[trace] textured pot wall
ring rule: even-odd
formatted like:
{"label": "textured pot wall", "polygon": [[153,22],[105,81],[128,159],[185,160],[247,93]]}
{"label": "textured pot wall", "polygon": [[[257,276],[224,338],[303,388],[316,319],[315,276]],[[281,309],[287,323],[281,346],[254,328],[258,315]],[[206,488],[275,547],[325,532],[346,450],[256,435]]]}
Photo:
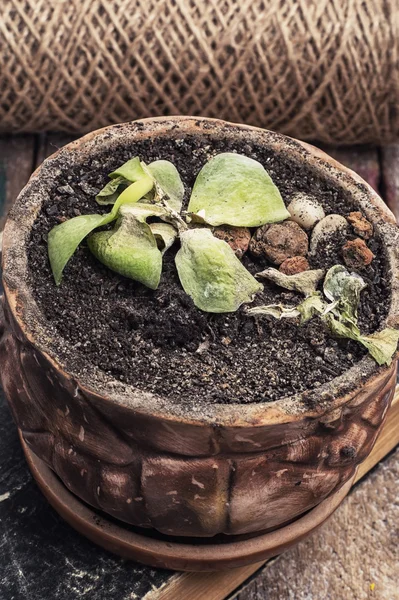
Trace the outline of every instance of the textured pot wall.
{"label": "textured pot wall", "polygon": [[186,536],[210,536],[220,533],[241,534],[275,528],[308,510],[339,488],[352,476],[356,467],[370,452],[393,395],[396,376],[396,364],[370,383],[342,407],[315,418],[308,418],[285,425],[245,428],[221,426],[217,428],[156,419],[126,408],[118,410],[108,401],[83,389],[77,382],[60,371],[28,342],[4,302],[6,328],[1,330],[0,355],[3,387],[18,425],[31,449],[55,471],[70,490],[93,506],[134,525],[154,528],[163,533]]}

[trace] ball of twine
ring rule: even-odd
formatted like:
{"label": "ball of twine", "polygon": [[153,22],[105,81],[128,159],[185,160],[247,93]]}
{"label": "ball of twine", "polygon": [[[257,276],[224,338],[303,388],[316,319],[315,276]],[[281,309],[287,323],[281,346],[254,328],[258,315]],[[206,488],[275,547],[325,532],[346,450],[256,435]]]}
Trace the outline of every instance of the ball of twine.
{"label": "ball of twine", "polygon": [[395,0],[22,0],[3,0],[0,28],[0,131],[28,131],[61,130],[78,133],[116,122],[150,116],[180,114],[210,116],[274,129],[299,138],[341,143],[387,142],[399,139],[398,9]]}

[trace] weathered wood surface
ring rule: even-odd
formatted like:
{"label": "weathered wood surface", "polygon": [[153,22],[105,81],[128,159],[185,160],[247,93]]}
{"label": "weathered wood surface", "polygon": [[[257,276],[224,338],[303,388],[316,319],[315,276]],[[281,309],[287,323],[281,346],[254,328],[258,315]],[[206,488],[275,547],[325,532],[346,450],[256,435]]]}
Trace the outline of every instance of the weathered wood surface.
{"label": "weathered wood surface", "polygon": [[399,516],[398,490],[399,474],[399,448],[352,491],[343,504],[319,532],[267,565],[242,591],[232,597],[236,600],[372,600],[399,600],[398,564],[399,560],[398,528]]}
{"label": "weathered wood surface", "polygon": [[[0,545],[3,551],[0,560],[0,600],[42,600],[46,597],[56,600],[72,600],[83,597],[89,600],[108,600],[111,596],[120,600],[203,600],[223,600],[263,565],[259,564],[224,573],[206,574],[181,574],[158,571],[123,561],[99,549],[66,526],[48,505],[32,481],[21,452],[16,432],[8,410],[0,399]],[[286,582],[283,592],[287,595],[271,596],[268,585],[259,583],[257,597],[252,586],[236,595],[237,600],[273,599],[350,600],[375,597],[381,600],[399,600],[399,592],[387,597],[376,576],[374,581],[367,580],[357,596],[348,595],[346,588],[327,588],[331,577],[341,568],[344,576],[346,563],[353,565],[349,553],[357,551],[347,537],[343,538],[349,549],[344,555],[343,564],[335,558],[333,545],[328,547],[333,556],[322,574],[327,586],[320,596],[315,588],[313,592],[308,579],[308,596],[303,595],[305,587],[295,589],[295,571],[299,582],[306,580],[301,576],[304,563],[315,572],[328,554],[323,541],[329,539],[338,544],[343,531],[348,526],[354,537],[361,537],[368,523],[372,523],[375,515],[378,523],[389,517],[393,523],[398,521],[398,515],[392,513],[395,500],[385,495],[383,505],[374,489],[382,490],[388,487],[392,491],[392,480],[395,466],[391,461],[377,470],[378,479],[371,479],[354,490],[344,506],[333,519],[339,519],[343,510],[347,521],[339,520],[332,537],[318,538],[328,534],[330,520],[318,534],[307,542],[311,558],[302,553],[303,563],[296,564],[297,556],[288,553],[269,564],[254,581],[264,581],[269,568],[274,570],[274,577]],[[72,139],[64,134],[48,134],[37,136],[0,136],[0,230],[2,225],[1,215],[19,193],[33,169],[47,156]],[[369,148],[322,148],[338,160],[356,171],[381,193],[395,214],[399,217],[399,145],[383,149]],[[399,421],[399,405],[395,404],[395,417],[389,420],[371,458],[361,467],[360,476],[376,461],[381,460],[398,441]],[[378,555],[378,537],[367,535],[368,547],[362,549],[372,559]],[[351,515],[358,503],[361,508],[361,519]],[[368,587],[373,581],[376,585],[374,594]],[[389,542],[395,528],[391,529],[386,538]],[[349,501],[352,508],[349,513],[346,506]],[[362,497],[356,495],[359,490],[364,490]],[[311,541],[319,538],[319,546]],[[369,595],[361,596],[365,589]]]}
{"label": "weathered wood surface", "polygon": [[6,215],[10,207],[22,188],[28,180],[34,166],[35,144],[35,139],[33,135],[22,135],[18,136],[0,136],[0,230],[2,229]]}
{"label": "weathered wood surface", "polygon": [[399,144],[395,144],[381,149],[382,165],[382,191],[384,195],[384,199],[393,211],[398,221],[399,221]]}

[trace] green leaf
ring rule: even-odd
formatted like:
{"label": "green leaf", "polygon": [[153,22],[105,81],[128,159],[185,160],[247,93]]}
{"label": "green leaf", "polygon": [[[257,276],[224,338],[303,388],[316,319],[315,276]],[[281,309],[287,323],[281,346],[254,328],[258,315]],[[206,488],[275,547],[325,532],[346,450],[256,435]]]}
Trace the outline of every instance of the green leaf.
{"label": "green leaf", "polygon": [[243,155],[232,153],[221,153],[212,158],[201,170],[196,179],[188,207],[188,213],[198,213],[209,224],[214,226],[225,224],[236,226],[258,227],[266,223],[272,223],[282,221],[290,217],[278,189],[275,185],[267,172],[260,163]]}
{"label": "green leaf", "polygon": [[246,313],[252,316],[264,315],[273,317],[277,319],[288,318],[298,318],[301,314],[296,307],[287,307],[281,304],[272,304],[270,305],[264,305],[247,309]]}
{"label": "green leaf", "polygon": [[308,297],[296,307],[299,312],[301,316],[301,324],[306,322],[316,315],[324,315],[327,305],[321,297],[321,293],[317,292]]}
{"label": "green leaf", "polygon": [[355,273],[350,273],[343,265],[335,265],[329,269],[324,280],[323,289],[325,296],[331,301],[339,305],[339,310],[334,310],[335,314],[339,315],[339,317],[350,321],[356,325],[357,316],[357,312],[361,291],[366,288],[366,284],[362,278]]}
{"label": "green leaf", "polygon": [[141,164],[139,157],[134,157],[126,162],[109,175],[110,179],[122,178],[130,182],[136,182],[146,176],[146,174]]}
{"label": "green leaf", "polygon": [[318,284],[324,275],[324,270],[320,269],[306,271],[292,275],[287,275],[274,268],[268,268],[263,271],[256,274],[256,277],[266,279],[273,282],[277,285],[286,289],[299,292],[307,296],[312,295],[316,290]]}
{"label": "green leaf", "polygon": [[389,366],[396,351],[399,339],[399,331],[391,328],[386,328],[383,330],[367,336],[361,336],[359,340],[368,350],[369,352],[379,365],[385,364]]}
{"label": "green leaf", "polygon": [[180,233],[181,247],[176,256],[176,266],[181,283],[186,293],[192,297],[195,305],[203,311],[215,313],[235,312],[241,304],[252,301],[253,297],[263,287],[243,266],[227,243],[214,237],[209,229],[193,229]]}
{"label": "green leaf", "polygon": [[126,186],[130,185],[130,182],[122,177],[118,177],[108,182],[96,196],[96,201],[101,205],[114,204],[121,192]]}
{"label": "green leaf", "polygon": [[[165,160],[159,160],[153,162],[148,165],[148,170],[154,178],[160,189],[159,192],[163,195],[167,194],[168,198],[167,201],[169,206],[178,213],[180,213],[184,196],[184,186],[177,170],[172,162]],[[155,202],[160,199],[154,198]]]}
{"label": "green leaf", "polygon": [[120,194],[110,213],[103,215],[96,214],[79,216],[64,222],[56,226],[49,232],[48,239],[48,251],[49,259],[56,285],[60,284],[64,268],[75,251],[84,238],[95,229],[112,222],[117,217],[120,207],[124,204],[133,204],[138,202],[138,200],[151,190],[153,186],[153,182],[150,177],[146,176],[142,179],[132,184]]}
{"label": "green leaf", "polygon": [[158,246],[161,251],[162,255],[172,246],[175,241],[177,237],[177,232],[175,228],[171,225],[166,223],[153,222],[149,226],[157,242]]}
{"label": "green leaf", "polygon": [[64,222],[56,226],[49,232],[48,239],[48,253],[51,267],[56,284],[59,285],[61,281],[63,271],[67,263],[83,239],[96,228],[104,224],[104,215],[93,214],[79,216]]}
{"label": "green leaf", "polygon": [[120,216],[113,230],[94,233],[88,239],[89,248],[96,258],[112,270],[124,276],[142,283],[152,289],[156,289],[159,284],[162,268],[162,256],[154,236],[148,224],[139,220],[130,211],[124,211]]}

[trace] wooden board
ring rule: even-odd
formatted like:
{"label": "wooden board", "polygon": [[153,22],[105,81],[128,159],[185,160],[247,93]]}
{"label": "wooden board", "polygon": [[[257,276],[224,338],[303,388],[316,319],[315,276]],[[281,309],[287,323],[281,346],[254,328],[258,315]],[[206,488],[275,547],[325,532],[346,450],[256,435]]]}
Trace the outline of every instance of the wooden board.
{"label": "wooden board", "polygon": [[31,135],[21,135],[17,136],[3,135],[0,138],[0,232],[3,226],[7,212],[21,190],[28,180],[33,169],[34,164],[35,144],[35,136]]}
{"label": "wooden board", "polygon": [[382,175],[382,193],[384,198],[388,205],[394,213],[399,223],[399,144],[395,144],[381,149]]}
{"label": "wooden board", "polygon": [[[266,563],[262,562],[229,571],[207,574],[191,573],[176,575],[159,590],[148,593],[143,600],[176,600],[181,598],[185,600],[223,600],[243,582]],[[359,468],[356,478],[356,483],[363,477],[399,443],[399,386],[397,386],[395,397],[387,417],[385,424],[372,452]]]}

